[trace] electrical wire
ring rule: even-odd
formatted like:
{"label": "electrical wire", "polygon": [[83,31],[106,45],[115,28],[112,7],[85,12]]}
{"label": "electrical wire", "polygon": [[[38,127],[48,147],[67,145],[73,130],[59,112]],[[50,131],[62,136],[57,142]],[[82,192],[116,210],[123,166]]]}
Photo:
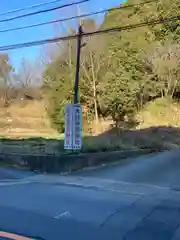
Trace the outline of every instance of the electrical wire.
{"label": "electrical wire", "polygon": [[82,34],[84,37],[92,35],[97,35],[102,33],[106,33],[119,31],[132,30],[130,29],[140,28],[146,26],[151,26],[160,24],[169,22],[176,21],[180,20],[180,15],[176,16],[167,18],[163,18],[150,21],[140,23],[132,25],[127,25],[119,27],[109,28],[102,30],[98,30],[94,32],[84,33]]}
{"label": "electrical wire", "polygon": [[[153,26],[158,24],[170,22],[180,20],[180,15],[172,17],[159,19],[154,20],[140,23],[132,25],[128,25],[110,28],[108,28],[101,30],[94,31],[92,32],[82,33],[82,37],[86,37],[94,35],[100,35],[100,34],[116,32],[134,29],[136,28],[140,28],[146,26]],[[55,38],[42,40],[38,41],[29,42],[17,44],[4,46],[0,47],[0,51],[5,51],[22,48],[33,46],[35,46],[62,41],[75,39],[80,35],[78,34],[74,34],[76,35],[72,35],[61,37]]]}
{"label": "electrical wire", "polygon": [[76,19],[89,17],[95,15],[102,14],[107,12],[111,12],[116,10],[120,10],[122,9],[135,7],[147,4],[154,2],[158,2],[158,0],[151,0],[142,3],[130,5],[121,6],[119,7],[109,8],[98,11],[85,14],[84,14],[73,16],[67,18],[57,19],[59,20],[48,21],[36,24],[28,25],[26,26],[13,28],[0,30],[0,33],[4,33],[14,31],[27,29],[41,26],[45,25],[52,24],[60,22],[63,22]]}
{"label": "electrical wire", "polygon": [[60,2],[63,0],[53,0],[53,1],[41,3],[25,7],[24,8],[14,9],[6,12],[0,13],[0,16],[4,16],[6,15],[15,13],[31,9],[37,8],[39,7],[48,5]]}
{"label": "electrical wire", "polygon": [[43,10],[41,10],[34,12],[29,13],[15,16],[10,18],[0,20],[0,23],[5,22],[6,22],[22,18],[31,16],[43,13],[45,13],[59,9],[65,8],[68,7],[75,5],[76,5],[90,1],[91,0],[81,0],[77,2],[74,2],[66,4],[60,6],[47,9]]}

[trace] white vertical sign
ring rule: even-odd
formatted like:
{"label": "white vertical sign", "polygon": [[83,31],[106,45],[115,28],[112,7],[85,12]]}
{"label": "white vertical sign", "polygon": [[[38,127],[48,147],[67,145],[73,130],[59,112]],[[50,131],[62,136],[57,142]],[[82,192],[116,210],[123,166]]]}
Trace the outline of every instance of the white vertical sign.
{"label": "white vertical sign", "polygon": [[72,149],[73,147],[73,136],[72,138],[73,130],[73,105],[71,104],[67,104],[65,108],[65,134],[64,145],[64,149]]}
{"label": "white vertical sign", "polygon": [[82,106],[79,104],[74,104],[73,107],[73,149],[81,149],[82,147]]}

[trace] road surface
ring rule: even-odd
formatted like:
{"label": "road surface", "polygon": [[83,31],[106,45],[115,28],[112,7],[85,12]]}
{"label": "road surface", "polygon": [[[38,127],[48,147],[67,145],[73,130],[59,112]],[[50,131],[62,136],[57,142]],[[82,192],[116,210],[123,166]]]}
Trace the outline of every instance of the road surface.
{"label": "road surface", "polygon": [[36,175],[32,172],[24,171],[20,170],[16,170],[16,172],[13,168],[7,167],[0,167],[0,180],[4,180],[5,182],[5,180],[20,179],[31,176]]}
{"label": "road surface", "polygon": [[[179,150],[171,153],[164,153],[159,155],[123,161],[118,165],[90,171],[86,171],[62,177],[53,175],[37,175],[31,176],[31,174],[23,175],[18,172],[16,180],[0,182],[0,230],[17,234],[54,240],[63,238],[69,240],[73,239],[85,240],[89,239],[136,240],[180,240],[180,198],[179,183],[180,177],[178,176],[179,156]],[[13,176],[17,175],[14,171]]]}
{"label": "road surface", "polygon": [[121,161],[118,165],[104,167],[96,170],[90,171],[86,171],[75,173],[76,176],[93,177],[112,179],[125,182],[138,183],[155,185],[166,186],[180,186],[180,150],[173,150],[175,151],[166,152],[158,154],[153,154],[145,157],[141,157],[134,159],[130,159]]}

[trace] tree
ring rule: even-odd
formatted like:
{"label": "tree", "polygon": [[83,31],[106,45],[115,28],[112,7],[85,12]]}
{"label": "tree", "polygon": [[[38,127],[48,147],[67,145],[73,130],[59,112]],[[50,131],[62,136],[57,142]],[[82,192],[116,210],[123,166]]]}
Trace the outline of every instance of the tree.
{"label": "tree", "polygon": [[11,77],[11,73],[13,69],[12,65],[10,64],[10,60],[8,54],[6,53],[2,54],[0,54],[0,87],[1,103],[3,106],[7,106],[9,103],[9,95],[11,91],[12,86]]}
{"label": "tree", "polygon": [[0,77],[3,85],[4,84],[6,87],[9,83],[10,77],[10,73],[13,69],[10,63],[10,62],[8,54],[4,53],[6,54],[0,54]]}
{"label": "tree", "polygon": [[107,81],[102,92],[102,98],[101,107],[106,110],[106,114],[112,116],[112,118],[116,123],[118,126],[118,122],[121,122],[125,120],[125,116],[128,116],[129,118],[133,115],[136,110],[136,91],[135,87],[132,86],[129,80],[129,76],[127,75],[123,75],[123,72],[119,79],[119,75],[115,73],[116,74],[111,73],[113,74],[107,78]]}
{"label": "tree", "polygon": [[43,70],[41,62],[38,59],[34,61],[36,62],[31,62],[24,58],[21,60],[21,64],[18,72],[19,78],[19,84],[21,84],[23,88],[24,87],[33,87],[42,86],[42,78]]}
{"label": "tree", "polygon": [[45,97],[46,97],[48,102],[47,109],[49,115],[51,119],[52,125],[56,127],[60,132],[64,132],[64,114],[65,104],[72,102],[73,94],[73,86],[75,73],[76,49],[76,45],[74,40],[65,42],[64,46],[61,47],[61,51],[59,51],[59,57],[55,58],[48,64],[46,66],[44,73],[44,86],[43,88]]}
{"label": "tree", "polygon": [[[152,26],[147,26],[146,27],[123,31],[120,33],[111,34],[106,37],[107,48],[106,54],[108,57],[108,66],[107,68],[110,76],[112,77],[115,72],[118,76],[117,81],[122,83],[125,75],[130,86],[132,86],[132,91],[137,93],[132,96],[136,96],[136,104],[137,108],[141,108],[145,102],[158,96],[162,93],[158,90],[162,83],[162,79],[159,79],[159,77],[154,71],[144,60],[155,45],[163,44],[170,39],[176,39],[179,33],[178,26],[178,21],[172,23],[168,23]],[[128,8],[121,11],[117,10],[107,13],[104,22],[101,27],[102,29],[115,26],[120,23],[122,25],[128,25],[160,18],[169,17],[177,15],[179,10],[178,5],[178,1],[174,0],[173,1],[166,0],[156,3],[156,2],[143,5],[138,5],[133,8]],[[129,0],[123,5],[143,3],[143,0]]]}
{"label": "tree", "polygon": [[[64,110],[60,109],[65,107],[65,103],[72,102],[73,94],[73,90],[75,74],[76,66],[76,41],[73,40],[65,42],[62,46],[60,43],[60,50],[59,56],[52,61],[46,67],[44,75],[46,83],[46,88],[49,93],[47,94],[49,99],[51,103],[49,109],[50,115],[52,119],[56,126],[59,121],[60,130],[63,131],[64,114]],[[87,105],[90,113],[94,116],[97,122],[98,120],[98,91],[100,67],[100,49],[102,45],[97,46],[97,37],[89,37],[82,41],[81,56],[80,83],[80,102]],[[94,21],[90,19],[82,22],[83,31],[90,31],[96,29],[96,25]],[[71,34],[75,33],[76,30],[70,29]]]}
{"label": "tree", "polygon": [[[100,116],[107,117],[111,116],[116,123],[126,120],[126,116],[131,117],[147,102],[157,97],[169,95],[173,97],[174,94],[180,93],[179,80],[179,41],[180,31],[179,20],[174,22],[164,23],[152,26],[148,25],[141,28],[131,29],[105,35],[94,36],[83,38],[81,53],[80,92],[80,102],[86,105],[91,116],[91,119],[95,119],[97,124]],[[54,57],[47,63],[44,75],[48,87],[48,94],[50,101],[49,109],[51,113],[52,120],[59,129],[59,122],[63,130],[64,118],[63,111],[65,103],[72,102],[74,78],[76,63],[76,40],[59,43],[59,49]],[[130,25],[147,21],[180,15],[179,0],[165,0],[142,5],[138,4],[146,1],[144,0],[129,0],[122,5],[137,4],[134,8],[128,8],[121,10],[110,11],[105,15],[103,23],[98,27],[93,19],[88,19],[81,21],[84,33],[86,32],[118,26]],[[76,29],[70,29],[74,34]]]}
{"label": "tree", "polygon": [[[98,113],[100,93],[100,84],[102,80],[101,72],[102,66],[102,53],[104,46],[104,42],[102,37],[100,36],[91,36],[83,40],[84,47],[82,48],[81,53],[81,76],[80,81],[81,99],[88,107],[88,108],[95,118],[96,123],[100,122],[99,121],[99,113]],[[97,30],[97,27],[95,21],[91,19],[88,19],[82,22],[83,32],[89,32]]]}
{"label": "tree", "polygon": [[159,81],[159,90],[160,90],[162,94],[160,95],[165,96],[169,96],[172,98],[175,92],[175,91],[180,90],[180,45],[175,43],[170,43],[168,42],[164,45],[160,44],[162,45],[157,46],[155,50],[151,53],[149,53],[148,60],[147,60],[149,64],[152,69],[152,72],[158,77]]}

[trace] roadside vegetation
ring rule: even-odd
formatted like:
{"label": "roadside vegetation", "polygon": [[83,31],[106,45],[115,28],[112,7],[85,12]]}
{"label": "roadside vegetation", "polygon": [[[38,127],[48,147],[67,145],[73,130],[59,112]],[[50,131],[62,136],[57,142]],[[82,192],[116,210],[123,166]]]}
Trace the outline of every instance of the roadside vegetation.
{"label": "roadside vegetation", "polygon": [[[79,101],[83,106],[83,147],[82,152],[99,152],[119,150],[130,150],[134,151],[148,149],[159,151],[179,148],[180,142],[180,34],[179,21],[173,21],[152,26],[146,26],[129,30],[84,38],[81,50],[80,89]],[[76,40],[71,40],[48,46],[48,51],[44,51],[34,64],[23,58],[20,70],[15,72],[7,53],[0,55],[0,134],[2,138],[0,142],[0,153],[12,153],[42,155],[59,155],[63,153],[64,114],[65,104],[72,102],[76,60]],[[84,19],[82,23],[83,31],[88,32],[122,25],[123,26],[158,19],[180,15],[179,0],[164,0],[126,9],[110,11],[104,17],[104,22],[100,26],[92,19]],[[142,3],[144,0],[128,0],[124,5]],[[75,29],[70,28],[66,35],[75,33]]]}

